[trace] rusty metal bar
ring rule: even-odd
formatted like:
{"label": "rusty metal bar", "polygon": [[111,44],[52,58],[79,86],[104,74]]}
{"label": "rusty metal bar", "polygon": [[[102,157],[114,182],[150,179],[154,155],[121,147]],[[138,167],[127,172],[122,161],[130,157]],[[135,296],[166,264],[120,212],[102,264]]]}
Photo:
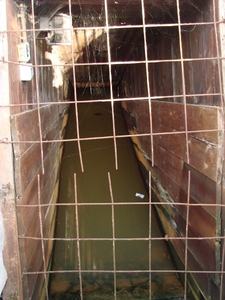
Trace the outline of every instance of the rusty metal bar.
{"label": "rusty metal bar", "polygon": [[[32,26],[33,45],[34,49],[34,60],[35,76],[36,94],[37,107],[38,111],[38,124],[39,128],[40,144],[40,151],[41,161],[42,173],[43,175],[45,171],[44,166],[44,160],[43,145],[42,141],[43,139],[42,126],[41,122],[40,103],[39,87],[38,78],[37,58],[37,52],[35,36],[35,24],[33,21]],[[34,16],[34,1],[32,0],[31,2],[32,16]]]}
{"label": "rusty metal bar", "polygon": [[111,64],[111,51],[109,33],[109,28],[108,9],[108,5],[107,0],[104,0],[105,12],[106,24],[105,31],[106,29],[107,45],[108,64],[109,70],[109,77],[110,95],[111,104],[112,116],[112,123],[113,135],[114,149],[115,161],[115,165],[116,171],[118,168],[118,156],[117,151],[116,132],[115,125],[114,106],[113,87],[112,71]]}
{"label": "rusty metal bar", "polygon": [[38,202],[39,206],[38,213],[39,217],[40,233],[40,237],[42,250],[42,254],[44,274],[44,280],[45,288],[46,298],[47,300],[49,299],[48,294],[48,283],[46,270],[47,270],[46,266],[45,253],[44,241],[43,230],[43,224],[42,213],[41,208],[42,208],[40,204],[41,204],[41,195],[40,180],[40,176],[38,173]]}
{"label": "rusty metal bar", "polygon": [[[78,266],[79,279],[80,291],[80,296],[81,300],[83,300],[83,292],[82,275],[81,257],[80,250],[80,241],[79,224],[79,220],[78,207],[77,202],[78,204],[77,193],[77,187],[76,174],[74,174],[74,184],[75,202],[75,208],[76,226],[76,236],[77,236],[75,240],[77,241],[77,248]],[[70,240],[72,239],[67,239]]]}
{"label": "rusty metal bar", "polygon": [[[80,162],[80,164],[82,172],[84,172],[83,160],[82,156],[80,140],[79,122],[78,107],[77,96],[77,92],[75,88],[74,95],[74,103],[75,103],[74,107],[75,111],[75,115],[76,121],[75,119],[76,124],[77,138],[78,147]],[[76,85],[76,77],[75,66],[75,62],[74,55],[72,55],[72,65],[73,78],[73,82],[74,88]],[[73,32],[73,28],[71,25],[70,29],[70,33],[72,42],[71,46],[72,50],[72,54],[74,53],[74,43]],[[71,23],[72,21],[72,17],[71,4],[71,0],[68,0],[69,8],[69,15],[71,19]]]}
{"label": "rusty metal bar", "polygon": [[222,242],[222,253],[221,266],[220,283],[220,299],[218,300],[223,300],[224,297],[223,296],[224,283],[225,265],[225,229],[224,231],[224,239],[223,237],[221,244]]}
{"label": "rusty metal bar", "polygon": [[[123,138],[135,136],[136,137],[147,136],[151,136],[151,135],[155,136],[160,135],[177,135],[186,133],[187,132],[182,130],[180,131],[163,132],[154,133],[150,134],[150,133],[121,134],[116,136],[116,138]],[[1,139],[0,142],[1,142],[5,144],[39,144],[39,141],[12,141],[4,139]],[[55,139],[43,140],[42,142],[43,144],[55,142],[59,142],[59,143],[63,142],[67,142],[78,141],[78,139],[77,138],[73,138],[71,139],[61,139],[53,140]],[[114,135],[106,135],[108,136],[94,137],[86,137],[80,138],[80,141],[92,140],[107,139],[112,139]],[[214,132],[214,133],[218,132],[222,132],[222,130],[220,129],[208,129],[206,130],[192,130],[188,131],[189,134],[196,133]]]}
{"label": "rusty metal bar", "polygon": [[116,261],[115,240],[116,242],[115,233],[115,225],[114,208],[114,201],[112,188],[110,172],[108,172],[108,179],[110,195],[112,208],[112,232],[113,238],[112,236],[113,254],[113,267],[114,285],[114,299],[116,300],[117,298],[116,281]]}
{"label": "rusty metal bar", "polygon": [[151,300],[152,290],[152,255],[152,220],[152,205],[151,198],[152,194],[151,179],[151,172],[149,171],[148,177],[149,179],[148,184],[149,202],[149,272],[149,299]]}
{"label": "rusty metal bar", "polygon": [[[187,237],[189,238],[183,237],[173,237],[167,236],[165,237],[151,237],[152,242],[153,241],[157,241],[164,240],[162,241],[175,240],[184,240],[182,241],[191,240],[196,240],[200,241],[205,240],[215,240],[215,235],[214,237],[210,236],[204,237]],[[115,241],[149,241],[149,237],[147,238],[115,238]],[[79,238],[80,241],[113,241],[113,238]],[[54,240],[71,241],[75,241],[78,239],[76,238],[43,238],[43,240]],[[19,235],[18,238],[20,239],[24,239],[41,240],[41,238],[29,236],[21,235]],[[218,236],[217,239],[223,239],[225,238],[222,234],[222,236]],[[146,271],[147,270],[143,271],[146,272]]]}
{"label": "rusty metal bar", "polygon": [[[214,21],[202,22],[195,21],[197,22],[182,22],[180,23],[184,26],[191,26],[206,25],[210,25],[219,24],[223,23],[223,20],[218,20]],[[174,22],[175,23],[159,23],[145,24],[146,28],[151,28],[170,27],[177,27],[179,23],[178,22]],[[118,29],[143,28],[143,25],[133,24],[123,25],[125,24],[117,25],[110,25],[109,23],[109,29]],[[5,30],[1,30],[1,33],[12,33],[31,32],[40,32],[40,28],[34,28],[34,30],[32,29],[24,29],[26,30],[18,29],[13,30],[9,29]],[[79,30],[92,29],[92,30],[97,28],[100,29],[105,29],[105,26],[85,26],[87,27],[81,26],[77,26],[79,27],[74,27],[74,29]],[[52,27],[53,30],[58,30],[58,27]],[[43,30],[49,30],[49,28],[43,28]],[[66,27],[63,29],[67,29]],[[40,38],[38,39],[42,39],[44,38]]]}
{"label": "rusty metal bar", "polygon": [[177,8],[178,27],[179,41],[179,48],[181,60],[180,60],[182,76],[182,84],[183,96],[184,114],[185,131],[186,141],[186,160],[188,164],[189,162],[189,152],[188,133],[187,114],[187,110],[186,91],[186,86],[185,81],[184,66],[183,53],[182,33],[181,28],[180,5],[180,1],[178,0],[176,0]]}
{"label": "rusty metal bar", "polygon": [[[176,270],[170,270],[172,269],[165,270],[167,269],[161,270],[145,270],[141,269],[139,270],[116,270],[114,273],[114,270],[82,270],[82,273],[103,273],[101,272],[112,274],[117,273],[115,274],[120,274],[126,272],[137,274],[138,273],[144,273],[148,272],[157,273],[165,273],[178,274],[176,273],[185,274],[185,273],[192,274],[225,274],[225,272],[223,271],[213,271],[209,270],[199,271],[192,270],[194,271]],[[23,274],[30,275],[38,274],[42,274],[63,273],[77,273],[80,271],[76,270],[58,270],[54,271],[49,271],[43,272],[45,271],[35,272],[23,272]]]}
{"label": "rusty metal bar", "polygon": [[151,95],[149,75],[148,56],[148,50],[146,33],[145,14],[144,0],[141,0],[142,17],[143,27],[144,46],[145,64],[145,68],[147,84],[148,103],[149,113],[149,119],[150,129],[149,127],[150,133],[151,152],[151,158],[152,168],[154,165],[154,154],[153,137],[152,132],[153,134],[152,121],[152,112],[151,99],[152,101]]}
{"label": "rusty metal bar", "polygon": [[186,220],[185,237],[185,263],[184,284],[184,300],[188,299],[187,298],[187,294],[188,288],[187,284],[188,260],[188,244],[189,238],[188,240],[189,234],[189,221],[190,203],[190,187],[191,177],[191,173],[192,172],[188,171],[188,181],[187,192],[186,215]]}
{"label": "rusty metal bar", "polygon": [[[166,59],[156,60],[154,59],[150,60],[148,59],[144,60],[140,60],[132,61],[134,60],[124,61],[111,61],[111,66],[116,65],[128,65],[143,64],[147,63],[151,64],[156,63],[160,63],[158,64],[164,63],[181,62],[181,59],[178,59],[172,58],[170,59]],[[217,56],[208,57],[200,58],[202,57],[196,58],[183,58],[183,62],[202,61],[215,61],[213,60],[220,61],[224,59],[220,54]],[[107,66],[110,64],[107,62],[82,62],[82,63],[74,61],[74,64],[66,64],[67,67],[72,66],[70,67],[77,66]],[[0,61],[6,63],[13,65],[26,65],[23,63],[21,63],[0,58]],[[52,67],[52,65],[50,64],[36,64],[37,69],[39,68]],[[54,64],[54,66],[61,66],[61,64]],[[76,82],[76,86],[79,85],[79,82]],[[167,95],[166,95],[162,97],[171,97]],[[114,84],[113,80],[112,82],[112,86]],[[187,97],[193,95],[186,95]],[[108,82],[108,85],[110,85],[110,82]],[[151,96],[152,100],[154,96]],[[199,95],[204,95],[204,94],[205,93],[201,94]],[[214,93],[213,95],[217,94],[218,93]],[[207,94],[206,95],[211,95],[209,94],[211,93]],[[118,98],[114,99],[117,100]],[[220,95],[219,92],[218,95]],[[179,95],[182,96],[184,95]],[[65,100],[64,103],[66,102]],[[42,101],[41,104],[43,103]]]}
{"label": "rusty metal bar", "polygon": [[[46,105],[55,104],[53,105],[66,104],[74,104],[74,100],[65,100],[67,101],[62,100],[63,101],[40,102],[40,107]],[[130,101],[148,100],[148,97],[131,97],[127,98],[115,98],[113,102]],[[152,96],[151,99],[154,100],[161,100],[166,99],[181,98],[184,96],[177,94],[179,95],[174,95],[156,96]],[[222,94],[218,93],[208,93],[206,94],[192,94],[186,95],[186,98],[199,97],[219,96]],[[111,99],[97,99],[93,100],[77,100],[77,103],[90,103],[97,102],[95,103],[111,102]],[[18,107],[29,106],[33,107],[34,103],[27,103],[25,104],[10,104],[4,105],[0,104],[0,107]]]}
{"label": "rusty metal bar", "polygon": [[[191,203],[190,206],[197,207],[225,207],[225,204],[210,204],[202,203],[204,204],[198,203]],[[170,206],[172,205],[181,206],[185,206],[188,204],[184,203],[175,202],[173,203],[152,201],[151,204],[158,205],[166,205]],[[116,202],[115,201],[114,206],[127,205],[144,205],[149,204],[146,202]],[[100,205],[105,206],[109,205],[108,206],[112,205],[109,203],[104,203],[104,204],[96,202],[93,203],[89,202],[91,203],[78,203],[75,205],[80,206],[98,206]],[[41,204],[42,207],[55,206],[66,206],[70,205],[73,206],[76,204],[70,203],[56,203],[54,204],[50,203],[48,204]],[[34,207],[38,207],[38,204],[16,204],[16,207],[27,207],[31,208]]]}

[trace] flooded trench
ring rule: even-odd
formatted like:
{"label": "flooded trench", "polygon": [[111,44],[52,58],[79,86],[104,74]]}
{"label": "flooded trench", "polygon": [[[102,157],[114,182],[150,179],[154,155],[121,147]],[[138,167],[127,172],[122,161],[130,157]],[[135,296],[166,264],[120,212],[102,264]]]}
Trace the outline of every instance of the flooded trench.
{"label": "flooded trench", "polygon": [[[161,233],[154,210],[150,209],[148,193],[140,174],[137,162],[130,138],[118,137],[122,134],[128,134],[119,103],[115,107],[115,123],[117,140],[118,162],[118,169],[116,171],[113,139],[108,137],[113,136],[111,103],[107,102],[78,103],[80,138],[93,137],[100,137],[97,139],[81,140],[81,150],[85,172],[81,172],[77,141],[71,141],[65,142],[61,169],[58,206],[55,234],[55,243],[52,262],[52,273],[50,278],[49,291],[50,299],[103,299],[182,299],[183,289],[175,272],[168,272],[164,270],[175,270],[164,240],[154,240],[150,242],[149,237],[160,237]],[[74,105],[71,105],[67,128],[66,139],[73,139],[77,138]],[[110,176],[114,205],[112,205],[108,176],[108,172]],[[74,174],[76,174],[77,201],[74,190]],[[69,202],[74,205],[62,205]],[[77,208],[73,203],[78,202]]]}

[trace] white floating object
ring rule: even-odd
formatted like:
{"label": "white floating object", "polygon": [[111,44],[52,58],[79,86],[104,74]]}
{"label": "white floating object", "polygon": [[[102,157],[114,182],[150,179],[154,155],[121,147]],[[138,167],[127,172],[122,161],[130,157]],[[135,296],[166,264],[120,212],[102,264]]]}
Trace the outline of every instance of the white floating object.
{"label": "white floating object", "polygon": [[135,195],[135,196],[141,198],[142,200],[145,196],[145,195],[137,192]]}

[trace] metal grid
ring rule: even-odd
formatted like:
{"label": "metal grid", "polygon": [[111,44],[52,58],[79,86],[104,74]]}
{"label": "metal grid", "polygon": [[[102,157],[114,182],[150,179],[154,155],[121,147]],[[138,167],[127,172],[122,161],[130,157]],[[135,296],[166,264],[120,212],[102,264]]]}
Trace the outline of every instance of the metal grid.
{"label": "metal grid", "polygon": [[[130,270],[117,270],[116,261],[115,242],[120,241],[147,241],[149,245],[149,266],[147,270],[149,277],[149,299],[151,299],[151,279],[152,273],[176,273],[184,276],[184,292],[183,299],[188,299],[188,275],[204,273],[208,276],[214,274],[219,277],[218,281],[219,299],[223,300],[224,294],[223,288],[224,276],[224,246],[223,221],[221,221],[221,231],[215,236],[207,236],[193,237],[189,235],[190,207],[211,207],[216,210],[222,210],[224,206],[222,194],[222,180],[217,182],[220,192],[220,199],[214,203],[191,203],[192,183],[192,169],[188,170],[187,189],[187,197],[185,201],[178,200],[172,205],[179,208],[183,206],[186,212],[185,223],[185,235],[178,237],[167,235],[155,238],[151,235],[151,218],[153,206],[170,206],[172,203],[154,201],[151,196],[151,170],[149,170],[149,198],[148,202],[129,202],[129,205],[149,205],[149,236],[145,238],[118,238],[115,234],[115,225],[114,210],[116,206],[124,206],[128,202],[114,202],[113,191],[110,172],[107,174],[111,203],[104,203],[104,206],[108,205],[111,209],[112,238],[83,238],[79,236],[79,206],[102,206],[102,203],[79,203],[77,196],[77,185],[76,174],[74,174],[74,192],[75,196],[74,203],[45,203],[41,196],[42,192],[41,182],[44,178],[46,171],[44,149],[47,145],[71,142],[76,142],[78,146],[80,166],[83,173],[85,170],[82,149],[82,142],[100,139],[112,139],[114,147],[115,170],[119,168],[117,148],[119,140],[131,137],[145,137],[149,138],[151,168],[157,167],[155,156],[154,139],[158,136],[185,135],[186,156],[184,160],[186,164],[190,166],[190,134],[217,133],[223,135],[223,128],[219,126],[213,129],[190,130],[188,122],[188,105],[194,99],[202,97],[220,98],[215,105],[220,108],[223,121],[223,92],[222,63],[220,34],[223,20],[219,20],[217,4],[215,0],[209,2],[213,11],[213,19],[206,22],[186,22],[182,21],[183,2],[178,0],[170,2],[176,6],[177,21],[167,23],[161,22],[146,23],[146,9],[147,1],[140,0],[138,4],[141,11],[141,24],[112,24],[110,18],[110,1],[104,0],[102,6],[104,10],[105,26],[89,27],[87,29],[96,30],[103,29],[107,48],[107,60],[103,62],[77,62],[72,54],[71,58],[72,82],[73,87],[78,86],[77,80],[76,67],[107,66],[108,70],[108,81],[109,93],[107,98],[79,100],[76,89],[74,91],[74,99],[63,99],[61,89],[55,90],[54,96],[47,101],[45,96],[43,101],[40,84],[40,70],[44,69],[52,71],[52,64],[43,64],[38,61],[37,35],[40,31],[34,21],[31,28],[25,30],[27,35],[31,36],[32,43],[34,73],[33,84],[35,88],[34,102],[18,103],[11,102],[7,107],[24,112],[33,109],[37,109],[37,116],[39,132],[38,140],[13,140],[12,142],[1,140],[1,143],[17,145],[40,145],[40,153],[41,173],[37,175],[37,202],[32,204],[20,204],[17,198],[16,209],[37,209],[39,221],[37,220],[38,232],[37,236],[28,235],[25,228],[25,235],[18,234],[19,241],[34,240],[40,242],[42,257],[42,261],[39,265],[40,269],[36,270],[22,269],[21,278],[26,278],[27,282],[33,275],[43,275],[46,299],[50,299],[48,285],[49,275],[53,273],[75,273],[79,274],[80,299],[85,299],[82,283],[82,276],[86,273],[106,273],[113,274],[114,282],[114,294],[112,299],[118,299],[118,293],[116,280],[119,273],[146,273],[146,269]],[[64,238],[60,240],[77,241],[78,269],[72,270],[50,271],[46,259],[46,242],[59,240],[61,238],[45,237],[44,227],[45,222],[43,210],[61,206],[70,206],[75,210],[76,238]],[[75,116],[77,137],[70,139],[59,138],[48,140],[44,137],[42,121],[42,107],[50,104],[54,106],[65,105],[63,104],[75,104]],[[148,103],[149,117],[149,133],[134,133],[117,135],[115,119],[115,103],[123,101],[140,101],[145,99]],[[94,103],[109,102],[111,106],[112,118],[112,135],[108,136],[92,137],[93,136],[84,137],[80,136],[80,119],[78,107],[80,103]],[[114,67],[144,64],[146,75],[147,96],[133,96],[126,97],[115,96],[114,87]],[[200,93],[187,94],[187,77],[184,64],[203,60],[216,62],[218,73],[218,90]],[[117,30],[127,29],[131,30],[142,29],[144,56],[139,60],[114,61],[111,50],[112,45],[111,32]],[[194,29],[199,26],[210,26],[214,32],[215,40],[216,55],[202,58],[186,58],[183,53],[184,47],[183,32],[187,25]],[[170,270],[152,270],[151,243],[157,240],[171,241],[180,240],[184,241],[184,269]],[[149,64],[178,63],[182,72],[180,80],[182,93],[170,95],[152,95],[151,84],[151,75],[149,71]],[[182,99],[184,123],[184,129],[172,132],[161,131],[155,132],[153,128],[152,101],[159,101],[178,102]],[[94,241],[112,241],[113,265],[112,270],[90,270],[82,269],[80,249],[80,243],[87,240]],[[217,268],[213,270],[188,270],[188,252],[189,242],[194,240],[203,241],[216,240],[221,243],[220,250],[221,261],[217,261]],[[162,31],[166,28],[177,28],[180,58],[170,59],[149,59],[149,45],[147,31],[157,28]],[[36,14],[35,2],[33,0],[29,3],[30,15],[33,19]],[[73,1],[69,0],[66,4],[70,18],[73,16],[72,7]],[[18,66],[18,62],[4,59],[4,63],[9,65]],[[10,36],[21,31],[7,30],[6,34]],[[71,28],[71,37],[74,29],[86,30],[88,27]],[[130,1],[124,1],[124,7],[129,6]],[[219,147],[223,157],[222,141]],[[71,46],[73,52],[75,46],[73,42]],[[195,3],[191,1],[191,6],[195,7]],[[159,9],[161,4],[154,6]],[[162,17],[156,13],[156,18]],[[33,294],[31,298],[36,299]],[[78,0],[78,5],[82,4]],[[6,107],[2,104],[1,108]]]}

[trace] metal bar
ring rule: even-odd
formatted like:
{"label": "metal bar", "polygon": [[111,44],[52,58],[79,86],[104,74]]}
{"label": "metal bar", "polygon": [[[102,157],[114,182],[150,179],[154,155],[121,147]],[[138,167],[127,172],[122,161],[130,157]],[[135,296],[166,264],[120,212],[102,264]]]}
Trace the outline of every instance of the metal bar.
{"label": "metal bar", "polygon": [[40,237],[42,250],[42,254],[44,274],[44,280],[45,288],[46,298],[47,300],[49,299],[48,292],[48,282],[46,273],[47,267],[46,269],[45,251],[44,243],[43,228],[43,224],[42,213],[40,203],[41,205],[41,197],[40,180],[40,176],[38,173],[38,201],[39,207],[38,211],[39,217],[40,233]]}
{"label": "metal bar", "polygon": [[178,25],[179,43],[179,47],[181,60],[180,61],[181,65],[182,81],[183,96],[184,112],[184,122],[185,126],[186,146],[186,160],[188,164],[189,162],[189,152],[188,133],[187,114],[187,110],[186,91],[185,77],[184,70],[184,66],[182,42],[182,33],[180,15],[180,5],[179,0],[176,0],[177,8]]}
{"label": "metal bar", "polygon": [[[43,137],[41,120],[40,105],[39,85],[38,81],[38,77],[37,58],[37,52],[35,36],[35,24],[33,21],[32,26],[33,45],[34,49],[34,60],[35,76],[36,94],[36,98],[38,114],[38,124],[39,128],[40,144],[40,151],[41,161],[42,173],[43,175],[45,171],[44,168],[44,160],[43,145],[42,141]],[[32,0],[31,2],[32,16],[34,16],[34,1]]]}
{"label": "metal bar", "polygon": [[[51,104],[57,105],[64,104],[74,104],[74,100],[64,100],[60,101],[42,102],[41,101],[40,106],[40,107]],[[178,99],[183,97],[183,95],[175,95],[155,96],[151,96],[152,100],[163,100],[178,98]],[[118,98],[114,99],[114,102],[129,101],[149,100],[148,99],[148,97],[131,97],[127,98]],[[206,94],[192,94],[186,95],[187,98],[198,97],[220,96],[222,95],[219,93],[208,93]],[[77,100],[77,103],[90,103],[97,102],[95,103],[111,102],[111,99],[97,99],[93,100]],[[0,104],[0,107],[18,107],[29,106],[33,107],[35,103],[27,103],[25,104],[10,104],[4,105]]]}
{"label": "metal bar", "polygon": [[[145,64],[146,62],[149,64],[156,64],[177,62],[177,63],[181,62],[181,59],[173,59],[175,58],[167,59],[162,59],[158,60],[152,59],[152,60],[147,58],[146,60],[138,60],[132,61],[134,60],[122,61],[112,61],[110,66],[115,65],[126,65]],[[74,64],[70,63],[66,64],[67,67],[80,66],[109,66],[108,62],[75,62],[74,60]],[[218,55],[218,56],[207,57],[201,58],[203,57],[195,58],[183,58],[183,62],[202,61],[220,61],[224,59],[222,56]],[[0,61],[6,63],[13,65],[22,65],[26,66],[26,64],[8,60],[0,58]],[[43,68],[52,67],[52,65],[50,64],[36,64],[37,69],[39,68]],[[61,64],[54,64],[54,66],[61,66]],[[76,85],[79,85],[79,82],[76,82]],[[114,84],[113,80],[111,84]],[[169,95],[165,95],[166,98]],[[153,99],[153,96],[150,98]],[[108,86],[110,83],[109,81]],[[215,92],[213,95],[216,94]],[[85,84],[87,84],[86,81]],[[204,94],[199,94],[202,95]],[[190,95],[185,95],[188,96]],[[66,102],[65,100],[64,103]]]}
{"label": "metal bar", "polygon": [[[82,270],[82,273],[103,273],[115,274],[113,273],[119,274],[127,272],[136,274],[141,273],[151,272],[152,273],[160,273],[179,274],[186,274],[184,273],[193,274],[224,274],[225,272],[223,271],[213,271],[209,270],[199,271],[191,270],[193,271],[177,270],[173,270],[169,269],[159,270],[158,269],[154,270],[142,270],[144,269],[136,270],[131,270],[127,269],[129,270],[115,270],[117,271],[111,270]],[[40,274],[44,274],[44,273],[48,274],[57,273],[55,274],[66,273],[77,273],[80,271],[76,270],[58,270],[54,271],[49,271],[43,272],[45,271],[35,272],[23,272],[23,274],[29,275]]]}
{"label": "metal bar", "polygon": [[[220,4],[220,1],[217,1],[213,0],[213,13],[214,29],[215,35],[217,60],[218,72],[219,85],[220,99],[220,105],[222,110],[223,126],[223,130],[221,136],[223,142],[223,146],[220,153],[220,158],[221,162],[223,162],[220,170],[221,174],[220,183],[220,188],[219,197],[215,198],[215,203],[222,204],[225,200],[223,195],[224,195],[224,168],[225,145],[224,134],[224,112],[225,114],[224,105],[224,91],[225,87],[223,85],[223,78],[225,75],[222,64],[224,62],[220,60],[221,52],[222,52],[219,48],[222,43],[219,39],[219,32],[220,32],[219,24],[217,24],[217,16],[221,13],[216,11],[216,7],[218,8]],[[225,251],[224,238],[220,244],[220,248],[215,254],[215,258],[217,261],[221,258],[221,270],[224,271],[224,259]],[[217,218],[220,219],[221,227],[219,231],[220,232],[216,231],[216,235],[220,234],[221,235],[225,233],[225,229],[223,232],[223,226],[224,226],[222,218],[223,214],[222,207],[217,207]],[[220,282],[220,300],[222,300],[224,290],[224,273],[221,273]],[[220,269],[220,263],[218,263],[215,269]],[[221,29],[221,35],[224,33]],[[220,39],[223,40],[223,38]],[[221,255],[222,253],[222,258]]]}
{"label": "metal bar", "polygon": [[141,0],[142,17],[143,27],[144,46],[145,62],[145,66],[147,85],[148,102],[149,114],[150,134],[151,152],[151,158],[152,168],[154,165],[154,154],[153,137],[152,132],[153,134],[152,123],[152,118],[151,95],[149,75],[148,58],[148,49],[146,33],[145,14],[144,0]]}
{"label": "metal bar", "polygon": [[[188,204],[184,203],[175,202],[171,203],[165,202],[160,202],[152,201],[151,204],[155,205],[159,205],[163,206],[165,205],[172,206],[176,205],[177,206],[185,206]],[[225,204],[210,204],[202,203],[204,204],[198,203],[191,203],[190,205],[194,207],[225,207]],[[114,203],[114,206],[119,205],[117,206],[124,205],[148,205],[148,202],[118,202]],[[89,202],[91,203],[77,203],[78,206],[100,206],[98,205],[105,206],[109,206],[112,204],[110,203],[99,203],[95,202],[93,203]],[[48,204],[41,204],[42,207],[51,206],[66,206],[70,205],[72,206],[76,204],[70,203],[56,203],[54,204],[50,203]],[[27,207],[31,208],[34,207],[38,207],[38,204],[17,204],[14,206],[19,207]]]}
{"label": "metal bar", "polygon": [[[210,25],[219,24],[223,23],[223,20],[217,20],[219,21],[207,22],[181,22],[182,26],[191,26]],[[132,24],[126,25],[123,24],[119,25],[111,25],[109,24],[108,28],[111,29],[128,29],[132,28],[134,29],[139,28],[143,28],[143,25]],[[180,24],[177,22],[173,22],[175,23],[164,23],[160,24],[160,23],[155,24],[155,23],[145,25],[146,28],[152,28],[171,27],[176,27]],[[23,30],[19,29],[11,30],[9,29],[5,30],[1,30],[1,33],[12,33],[31,32],[40,32],[40,28],[34,28],[34,30],[32,29],[27,29]],[[84,26],[74,27],[75,31],[76,30],[96,29],[96,26],[88,26],[88,24],[85,28]],[[98,29],[105,29],[105,26],[97,26]],[[50,29],[55,30],[58,30],[58,27],[53,27]],[[44,28],[41,30],[46,31],[44,30],[48,31],[49,29],[50,28]],[[66,27],[63,29],[71,29]],[[44,39],[42,38],[41,38],[39,39]]]}
{"label": "metal bar", "polygon": [[[77,92],[75,88],[74,93],[74,100],[75,106],[74,104],[75,113],[75,117],[77,136],[78,150],[79,152],[80,164],[82,172],[84,172],[83,160],[82,156],[80,140],[79,123],[78,107],[77,98]],[[73,28],[71,25],[70,29],[70,33],[72,42],[71,46],[72,52],[72,63],[73,81],[73,85],[76,86],[76,75],[75,68],[74,49],[74,40],[73,35],[74,37]],[[72,21],[72,17],[71,4],[71,0],[68,0],[69,10],[69,15],[71,19],[71,23]]]}
{"label": "metal bar", "polygon": [[[177,237],[167,236],[165,237],[151,237],[152,242],[153,241],[157,241],[164,240],[162,241],[175,240],[184,240],[182,241],[191,240],[196,240],[200,241],[207,240],[216,240],[214,239],[216,238],[211,236],[207,237],[187,237],[189,238],[183,237]],[[147,238],[115,238],[115,241],[149,241],[149,237]],[[113,238],[79,238],[79,241],[113,241]],[[43,240],[54,240],[71,241],[75,241],[78,239],[76,238],[43,238]],[[19,235],[18,238],[20,239],[24,239],[41,240],[41,238],[29,236],[23,236]],[[223,236],[219,236],[215,239],[222,241],[225,237]]]}
{"label": "metal bar", "polygon": [[190,202],[190,185],[191,173],[192,172],[188,171],[188,181],[187,196],[187,200],[186,207],[187,205],[186,216],[186,220],[185,237],[185,263],[184,284],[184,300],[188,299],[187,298],[187,294],[188,288],[187,284],[188,280],[187,274],[188,270],[188,244],[189,238],[188,240],[189,234],[189,220]]}
{"label": "metal bar", "polygon": [[151,193],[151,172],[149,172],[149,177],[148,175],[149,181],[148,187],[149,199],[149,299],[151,300],[152,294],[152,272],[151,274],[152,268],[152,212]]}
{"label": "metal bar", "polygon": [[[221,266],[220,287],[220,300],[223,300],[224,283],[225,265],[225,238],[221,241],[222,249],[222,255]],[[225,229],[224,231],[224,238],[225,236]]]}
{"label": "metal bar", "polygon": [[114,201],[112,188],[111,179],[110,173],[108,171],[108,176],[109,188],[111,201],[112,209],[112,230],[113,238],[112,236],[113,250],[113,263],[114,287],[114,298],[115,300],[117,299],[116,280],[116,263],[115,240],[116,242],[115,233],[115,225],[114,208]]}
{"label": "metal bar", "polygon": [[[187,132],[182,130],[180,131],[175,131],[163,132],[151,133],[153,134],[147,133],[123,134],[117,135],[116,139],[117,138],[125,138],[134,136],[137,137],[145,136],[149,136],[154,135],[152,136],[165,135],[175,135],[184,134]],[[27,143],[28,144],[37,144],[40,142],[38,141],[12,141],[4,139],[0,139],[0,143],[1,142],[5,144],[23,144]],[[107,135],[109,136],[104,136],[98,137],[98,136],[80,138],[80,141],[90,140],[111,139],[113,138],[113,135]],[[188,131],[189,134],[196,133],[206,133],[210,132],[214,133],[218,132],[222,132],[222,130],[220,129],[209,129],[205,130],[192,130]],[[72,139],[60,139],[54,140],[50,139],[48,140],[42,141],[43,144],[55,142],[59,142],[59,143],[63,142],[67,142],[78,141],[77,137]],[[215,145],[216,144],[212,143],[211,144],[215,146]]]}
{"label": "metal bar", "polygon": [[105,12],[106,24],[105,31],[106,29],[107,43],[107,51],[108,59],[109,75],[110,97],[111,101],[112,119],[113,138],[114,146],[115,164],[116,171],[118,168],[118,157],[117,152],[116,133],[115,125],[114,106],[113,87],[112,73],[111,62],[111,56],[109,30],[108,10],[107,0],[104,0]]}
{"label": "metal bar", "polygon": [[[82,275],[81,257],[80,250],[80,242],[79,225],[79,218],[78,209],[77,202],[78,204],[77,193],[77,187],[76,174],[74,174],[74,184],[75,202],[75,207],[76,225],[76,232],[77,238],[75,239],[77,242],[77,248],[78,266],[79,280],[80,292],[80,296],[81,300],[83,300],[83,292]],[[71,240],[70,238],[69,240]]]}

